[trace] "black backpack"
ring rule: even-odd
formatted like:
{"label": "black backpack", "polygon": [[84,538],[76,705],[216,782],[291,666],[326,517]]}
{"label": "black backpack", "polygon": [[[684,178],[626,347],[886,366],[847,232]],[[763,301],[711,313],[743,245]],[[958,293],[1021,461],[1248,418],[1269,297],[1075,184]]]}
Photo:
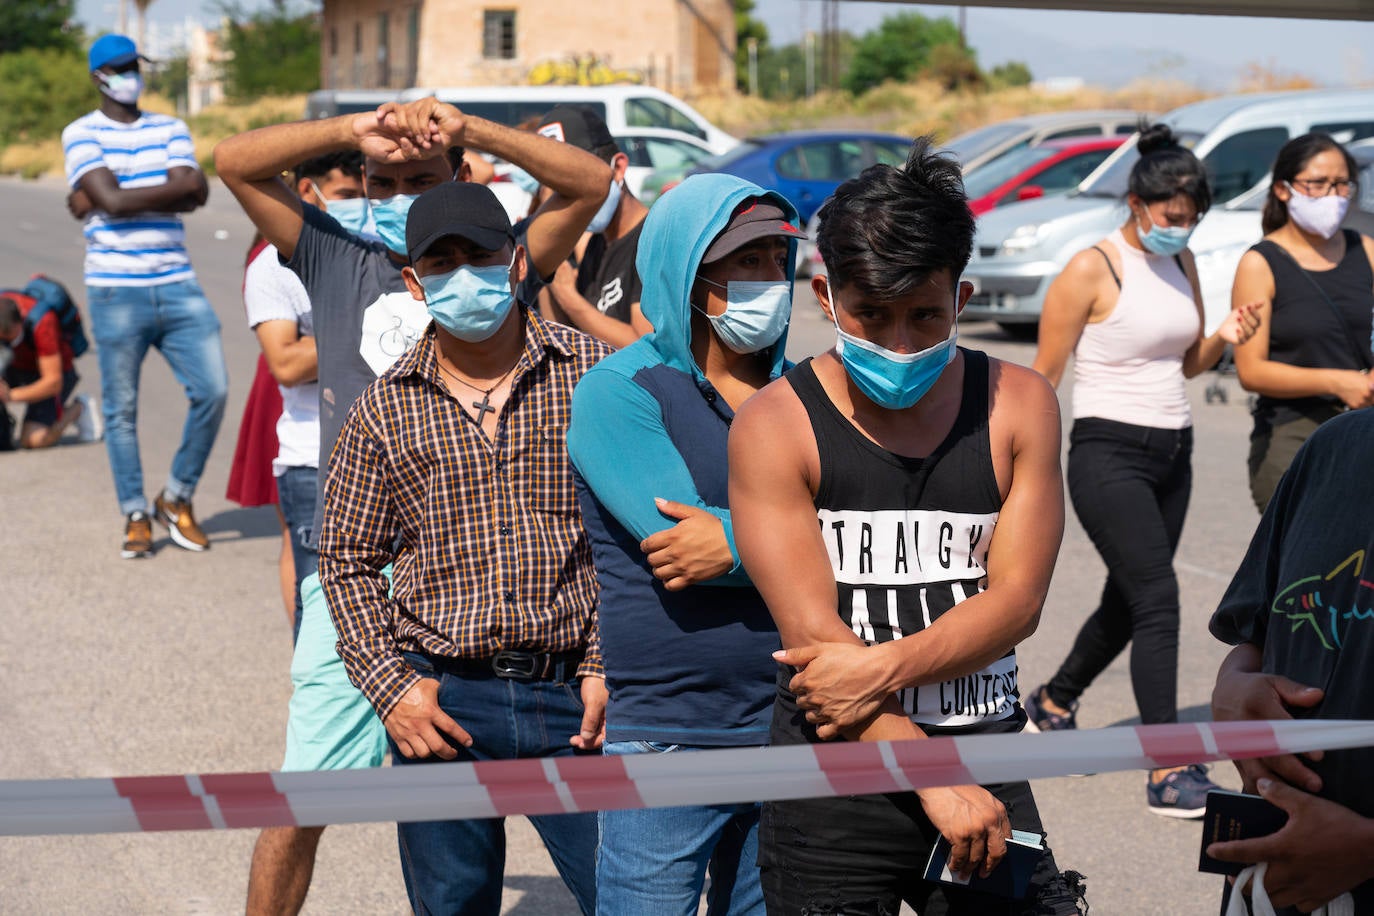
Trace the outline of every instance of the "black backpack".
{"label": "black backpack", "polygon": [[68,341],[74,357],[81,357],[89,348],[89,342],[85,334],[80,313],[77,305],[65,287],[57,281],[40,274],[34,276],[21,290],[0,290],[0,294],[7,295],[15,298],[24,297],[33,301],[33,306],[25,318],[25,324],[31,332],[48,312],[55,312],[63,337]]}

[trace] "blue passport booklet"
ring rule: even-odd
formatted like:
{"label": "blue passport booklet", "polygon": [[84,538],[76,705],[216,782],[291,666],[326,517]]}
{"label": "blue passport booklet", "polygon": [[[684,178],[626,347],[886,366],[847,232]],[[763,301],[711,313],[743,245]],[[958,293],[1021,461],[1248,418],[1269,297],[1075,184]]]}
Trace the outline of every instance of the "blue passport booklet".
{"label": "blue passport booklet", "polygon": [[1034,871],[1044,854],[1043,838],[1040,834],[1014,830],[1007,842],[1007,852],[1001,863],[985,878],[976,871],[967,879],[956,877],[949,868],[950,843],[942,836],[937,840],[926,867],[924,878],[929,881],[958,886],[966,886],[972,890],[1012,899],[1024,899],[1027,895]]}

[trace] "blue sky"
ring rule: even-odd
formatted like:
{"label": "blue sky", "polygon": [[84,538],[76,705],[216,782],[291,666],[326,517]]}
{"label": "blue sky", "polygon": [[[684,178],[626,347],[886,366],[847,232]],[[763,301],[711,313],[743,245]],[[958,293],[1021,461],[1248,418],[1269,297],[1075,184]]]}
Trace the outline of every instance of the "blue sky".
{"label": "blue sky", "polygon": [[[1094,83],[1117,86],[1139,76],[1169,75],[1215,90],[1229,89],[1247,63],[1256,62],[1280,72],[1302,74],[1330,86],[1374,83],[1374,23],[1328,22],[1227,17],[1019,10],[968,8],[968,34],[982,64],[989,66],[1011,59],[1025,60],[1037,77],[1080,76]],[[805,28],[820,29],[821,0],[757,0],[757,14],[768,25],[775,45],[798,41]],[[910,9],[929,16],[957,16],[957,7],[945,5],[845,1],[840,7],[840,27],[857,34],[874,27],[887,15]],[[189,16],[208,21],[216,19],[212,0],[154,0],[149,9],[150,21],[176,23]],[[78,16],[90,29],[112,29],[117,19],[117,0],[78,0]],[[266,4],[264,0],[243,0],[249,10]]]}

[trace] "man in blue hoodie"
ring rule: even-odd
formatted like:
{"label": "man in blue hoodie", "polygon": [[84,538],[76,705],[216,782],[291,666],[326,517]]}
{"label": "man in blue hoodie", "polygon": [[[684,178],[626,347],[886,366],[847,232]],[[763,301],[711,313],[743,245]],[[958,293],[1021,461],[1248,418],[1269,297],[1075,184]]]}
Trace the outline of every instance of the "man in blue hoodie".
{"label": "man in blue hoodie", "polygon": [[[791,298],[796,212],[784,198],[730,175],[704,175],[689,179],[650,211],[642,230],[636,263],[643,285],[641,308],[656,331],[602,361],[583,377],[574,394],[567,449],[578,475],[579,498],[599,578],[599,630],[608,690],[605,754],[625,754],[766,745],[776,669],[770,655],[779,641],[766,607],[739,564],[727,503],[726,441],[736,408],[782,372]],[[601,812],[597,878],[599,915],[695,912],[707,871],[711,874],[710,913],[763,913],[763,898],[755,866],[759,806],[744,804]]]}

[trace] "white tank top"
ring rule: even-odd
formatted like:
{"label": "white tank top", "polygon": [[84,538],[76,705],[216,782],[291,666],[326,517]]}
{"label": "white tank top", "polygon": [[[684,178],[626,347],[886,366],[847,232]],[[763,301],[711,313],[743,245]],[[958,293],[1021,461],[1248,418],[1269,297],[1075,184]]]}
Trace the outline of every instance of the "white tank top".
{"label": "white tank top", "polygon": [[1122,258],[1121,288],[1117,304],[1106,320],[1085,325],[1074,352],[1073,417],[1080,418],[1094,417],[1151,428],[1181,429],[1192,425],[1182,366],[1183,355],[1197,339],[1202,325],[1188,279],[1173,257],[1150,254],[1128,245],[1118,229],[1108,239]]}

